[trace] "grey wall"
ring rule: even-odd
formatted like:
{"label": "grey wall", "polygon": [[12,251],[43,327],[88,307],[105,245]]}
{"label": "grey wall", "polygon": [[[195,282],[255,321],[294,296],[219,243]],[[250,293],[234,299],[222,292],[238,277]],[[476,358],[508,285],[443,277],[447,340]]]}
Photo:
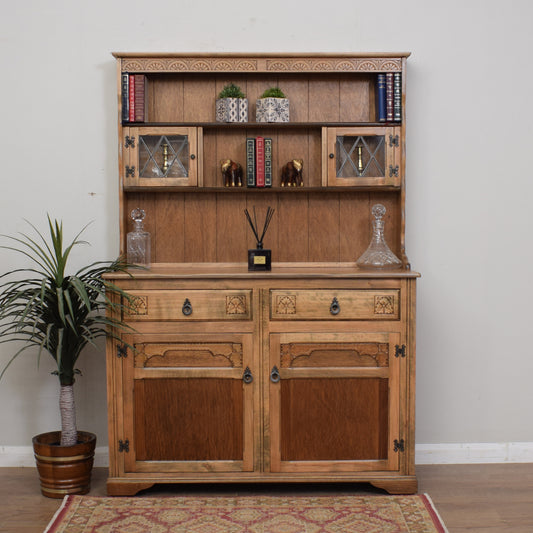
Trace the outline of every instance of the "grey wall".
{"label": "grey wall", "polygon": [[[533,363],[529,347],[533,296],[531,235],[533,183],[530,157],[533,147],[532,115],[533,71],[531,67],[533,4],[527,0],[450,0],[446,2],[338,0],[334,3],[272,0],[268,4],[240,1],[214,2],[210,0],[145,2],[105,1],[30,0],[3,5],[0,21],[1,100],[0,133],[0,234],[25,230],[24,217],[45,229],[45,213],[63,219],[71,235],[93,219],[85,237],[92,243],[78,260],[113,258],[118,253],[118,217],[115,80],[116,72],[111,51],[267,51],[300,52],[412,51],[408,64],[407,134],[407,252],[414,269],[422,273],[418,293],[417,443],[533,442],[531,374]],[[50,377],[51,363],[44,357],[38,369],[34,353],[15,363],[0,384],[0,447],[30,446],[32,434],[58,428],[56,377]],[[91,350],[85,355],[77,388],[79,427],[98,433],[101,446],[107,437],[104,351]],[[0,272],[19,265],[13,256],[0,250]],[[8,361],[13,348],[0,344],[0,363]]]}

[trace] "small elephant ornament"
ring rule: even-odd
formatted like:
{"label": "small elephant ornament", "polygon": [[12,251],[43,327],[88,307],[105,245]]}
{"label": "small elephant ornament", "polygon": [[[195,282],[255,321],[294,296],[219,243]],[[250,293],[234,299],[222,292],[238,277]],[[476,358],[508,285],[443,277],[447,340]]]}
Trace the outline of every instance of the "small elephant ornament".
{"label": "small elephant ornament", "polygon": [[302,178],[303,160],[301,159],[294,159],[283,166],[281,174],[281,187],[292,187],[303,186],[303,176]]}
{"label": "small elephant ornament", "polygon": [[224,179],[224,187],[243,187],[243,172],[242,167],[239,163],[235,162],[230,159],[225,159],[220,162],[222,174]]}

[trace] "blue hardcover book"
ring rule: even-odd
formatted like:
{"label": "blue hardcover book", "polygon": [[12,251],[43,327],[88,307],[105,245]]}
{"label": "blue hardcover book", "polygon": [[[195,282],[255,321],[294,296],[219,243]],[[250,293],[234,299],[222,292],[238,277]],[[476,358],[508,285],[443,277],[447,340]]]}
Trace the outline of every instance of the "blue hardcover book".
{"label": "blue hardcover book", "polygon": [[377,94],[376,92],[377,100],[377,122],[385,122],[387,118],[386,116],[387,112],[386,105],[386,76],[383,72],[377,75]]}
{"label": "blue hardcover book", "polygon": [[255,166],[255,138],[246,138],[246,183],[247,187],[256,187]]}

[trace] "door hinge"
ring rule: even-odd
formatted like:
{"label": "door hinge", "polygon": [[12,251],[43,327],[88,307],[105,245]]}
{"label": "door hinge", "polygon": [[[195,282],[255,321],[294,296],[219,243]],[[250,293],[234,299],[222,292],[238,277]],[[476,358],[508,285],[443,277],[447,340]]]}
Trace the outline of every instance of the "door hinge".
{"label": "door hinge", "polygon": [[120,358],[127,358],[128,353],[127,348],[125,345],[117,345],[117,357]]}
{"label": "door hinge", "polygon": [[398,135],[392,136],[394,135],[389,135],[389,146],[391,147],[395,146],[398,147],[399,145],[399,137]]}
{"label": "door hinge", "polygon": [[394,442],[394,452],[404,452],[405,450],[405,444],[404,439],[400,439],[400,440],[395,439]]}
{"label": "door hinge", "polygon": [[119,446],[118,451],[121,452],[129,452],[129,441],[127,438],[125,441],[119,440]]}
{"label": "door hinge", "polygon": [[389,177],[398,177],[399,173],[399,167],[398,165],[394,166],[390,165],[389,168]]}
{"label": "door hinge", "polygon": [[131,136],[126,136],[125,139],[125,148],[131,147],[134,148],[135,146],[135,138],[134,136],[130,137]]}
{"label": "door hinge", "polygon": [[401,345],[396,345],[395,348],[395,357],[401,357],[405,358],[406,356],[406,348],[405,344]]}
{"label": "door hinge", "polygon": [[126,173],[126,177],[135,177],[135,166],[126,166],[125,169]]}

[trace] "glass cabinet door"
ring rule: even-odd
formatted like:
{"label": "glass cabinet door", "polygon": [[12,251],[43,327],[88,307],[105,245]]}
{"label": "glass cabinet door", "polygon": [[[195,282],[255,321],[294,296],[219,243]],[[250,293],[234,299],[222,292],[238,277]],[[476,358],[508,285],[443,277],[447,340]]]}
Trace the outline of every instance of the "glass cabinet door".
{"label": "glass cabinet door", "polygon": [[124,186],[196,186],[198,182],[198,174],[197,167],[199,158],[197,153],[199,128],[187,128],[182,127],[166,128],[160,127],[156,128],[125,128],[123,143],[123,149],[125,153]]}
{"label": "glass cabinet door", "polygon": [[401,146],[400,129],[392,127],[360,128],[346,127],[348,128],[324,128],[323,135],[326,186],[377,186],[381,185],[394,186],[399,186],[401,182]]}

